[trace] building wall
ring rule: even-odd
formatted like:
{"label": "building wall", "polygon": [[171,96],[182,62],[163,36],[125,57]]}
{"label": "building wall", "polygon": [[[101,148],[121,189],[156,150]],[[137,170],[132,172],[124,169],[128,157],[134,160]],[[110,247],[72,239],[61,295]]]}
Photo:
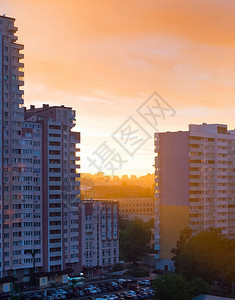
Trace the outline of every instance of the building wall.
{"label": "building wall", "polygon": [[118,217],[118,205],[117,201],[86,200],[81,202],[79,206],[80,208],[81,236],[81,241],[80,239],[81,246],[80,259],[82,262],[81,268],[90,276],[107,271],[115,264],[119,262],[119,250]]}
{"label": "building wall", "polygon": [[122,219],[125,219],[130,221],[137,217],[137,218],[141,218],[142,220],[146,222],[153,218],[154,218],[154,199],[152,198],[115,198],[119,203],[119,209],[120,215]]}
{"label": "building wall", "polygon": [[73,268],[76,274],[78,270],[79,258],[78,223],[78,203],[80,200],[80,182],[79,163],[80,159],[77,146],[80,142],[80,134],[70,130],[75,126],[75,111],[63,106],[59,107],[49,107],[49,105],[45,105],[41,108],[36,108],[33,106],[25,112],[26,118],[42,125],[42,166],[43,187],[42,191],[43,221],[43,249],[44,257],[43,272],[49,272],[69,268]]}
{"label": "building wall", "polygon": [[0,97],[0,227],[0,273],[1,277],[11,274],[23,281],[29,280],[30,270],[33,266],[33,252],[35,256],[35,263],[36,271],[44,271],[63,270],[67,268],[76,268],[79,262],[78,219],[78,202],[80,198],[80,182],[78,146],[80,142],[80,133],[73,132],[72,128],[76,125],[75,111],[67,107],[50,107],[46,105],[36,109],[33,105],[27,110],[23,108],[24,101],[23,97],[24,91],[20,88],[24,83],[24,64],[20,61],[24,56],[21,52],[24,46],[16,43],[17,39],[15,35],[17,29],[14,25],[14,19],[0,16],[0,70],[1,74]]}
{"label": "building wall", "polygon": [[[1,117],[0,126],[0,243],[1,247],[0,254],[0,274],[2,274],[3,268],[3,252],[2,250],[4,230],[3,221],[3,217],[4,213],[3,208],[3,185],[4,187],[3,172],[4,168],[3,161],[3,154],[4,136],[3,125],[4,115],[3,104],[4,106],[3,99],[3,82],[0,86],[0,119]],[[2,62],[3,60],[3,44],[2,42],[3,38],[1,34],[0,36],[0,49],[1,53],[0,58],[0,75],[3,74],[3,69],[4,67]],[[2,79],[2,75],[1,76]]]}
{"label": "building wall", "polygon": [[188,207],[189,189],[188,184],[189,180],[188,175],[189,161],[188,156],[189,148],[188,143],[189,133],[178,132],[180,133],[161,133],[155,135],[155,151],[157,155],[155,161],[156,166],[155,177],[155,205],[156,203],[155,212],[156,216],[155,221],[155,249],[157,253],[156,258],[158,259],[157,268],[161,268],[161,259],[169,260],[172,258],[171,249],[175,246],[181,230],[188,226]]}
{"label": "building wall", "polygon": [[1,192],[1,241],[0,268],[1,276],[3,276],[9,271],[17,267],[17,260],[21,254],[22,262],[29,256],[18,249],[18,244],[22,243],[22,238],[25,228],[21,227],[21,223],[18,219],[13,217],[18,210],[13,207],[18,201],[23,199],[23,195],[28,193],[23,190],[29,187],[28,183],[23,184],[18,181],[13,183],[12,178],[18,175],[18,171],[24,162],[24,158],[19,158],[19,154],[23,148],[21,144],[22,134],[22,124],[24,120],[23,101],[23,91],[20,87],[24,84],[23,73],[24,64],[19,61],[23,58],[23,54],[19,52],[25,47],[16,43],[17,39],[15,35],[17,29],[14,25],[14,19],[0,16],[1,65],[1,121],[1,168],[1,175],[2,174],[0,186]]}
{"label": "building wall", "polygon": [[235,178],[235,171],[234,167],[235,159],[235,138],[234,131],[228,131],[226,125],[210,124],[211,125],[204,124],[202,125],[190,125],[190,176],[190,226],[195,234],[211,227],[222,229],[222,233],[230,237],[234,237],[235,233],[235,192],[234,188]]}
{"label": "building wall", "polygon": [[160,252],[160,259],[166,259],[170,260],[172,257],[171,251],[176,245],[176,243],[179,237],[180,231],[187,227],[189,223],[189,210],[188,206],[165,205],[161,205],[160,210],[161,219],[160,236],[161,251]]}
{"label": "building wall", "polygon": [[188,132],[179,132],[155,133],[155,150],[156,154],[155,163],[155,248],[157,252],[156,258],[159,260],[157,266],[161,268],[167,265],[171,268],[173,263],[168,260],[171,258],[170,250],[175,247],[181,230],[188,226],[191,228],[194,234],[212,227],[221,229],[222,233],[229,237],[233,237],[235,233],[235,195],[234,191],[235,181],[235,171],[234,167],[235,159],[235,138],[234,131],[228,131],[226,125],[214,124],[205,124],[201,125],[190,125]]}

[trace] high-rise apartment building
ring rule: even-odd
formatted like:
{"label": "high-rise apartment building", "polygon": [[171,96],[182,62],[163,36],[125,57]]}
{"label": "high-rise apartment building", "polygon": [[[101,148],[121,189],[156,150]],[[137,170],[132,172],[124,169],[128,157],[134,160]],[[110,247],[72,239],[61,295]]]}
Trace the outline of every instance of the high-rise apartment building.
{"label": "high-rise apartment building", "polygon": [[[23,134],[33,139],[34,145],[38,145],[36,139],[40,137],[39,141],[41,144],[41,176],[42,180],[41,187],[41,193],[42,229],[43,233],[42,238],[42,250],[43,260],[42,271],[47,272],[69,269],[78,269],[79,258],[78,223],[78,205],[80,198],[80,179],[79,166],[80,160],[79,154],[80,132],[70,131],[75,125],[75,111],[68,107],[60,106],[55,106],[51,107],[44,104],[42,108],[35,108],[32,104],[29,110],[25,110],[25,120]],[[33,132],[31,127],[39,125],[38,134]]]}
{"label": "high-rise apartment building", "polygon": [[235,237],[235,131],[228,131],[226,125],[214,124],[203,124],[201,125],[189,125],[189,131],[183,132],[176,132],[156,133],[155,136],[155,209],[155,246],[158,269],[173,269],[173,263],[171,260],[171,249],[176,246],[176,242],[181,231],[187,226],[191,228],[194,234],[210,228],[219,228],[223,234],[229,237]]}
{"label": "high-rise apartment building", "polygon": [[72,268],[76,274],[79,270],[78,211],[78,204],[80,197],[79,151],[80,133],[71,130],[75,125],[75,111],[68,107],[60,106],[50,107],[44,104],[42,108],[36,108],[32,106],[27,110],[22,107],[24,103],[22,90],[24,71],[24,64],[19,60],[23,58],[22,50],[23,46],[16,43],[17,39],[15,35],[17,29],[14,25],[15,20],[4,16],[0,16],[0,45],[1,53],[0,64],[1,72],[0,115],[0,202],[0,275],[5,276],[11,274],[24,281],[29,280],[30,269],[35,266],[35,271],[50,275],[54,272],[62,272]]}
{"label": "high-rise apartment building", "polygon": [[83,200],[79,205],[79,218],[80,224],[79,228],[80,242],[80,259],[83,270],[86,274],[86,276],[96,276],[104,272],[110,271],[113,265],[119,263],[119,227],[118,222],[119,206],[117,201],[111,200]]}
{"label": "high-rise apartment building", "polygon": [[[24,121],[23,95],[24,93],[21,87],[24,83],[24,65],[20,60],[25,56],[20,52],[24,47],[16,42],[17,40],[15,33],[17,29],[14,24],[14,19],[0,16],[0,49],[1,53],[0,58],[1,77],[0,108],[0,181],[0,218],[1,234],[0,241],[1,245],[0,258],[0,274],[4,274],[2,272],[14,269],[13,262],[16,263],[19,255],[22,255],[22,251],[18,249],[18,245],[22,244],[22,239],[24,228],[19,225],[19,219],[16,211],[14,210],[17,204],[17,200],[22,196],[21,189],[27,189],[29,185],[27,180],[24,184],[14,180],[18,174],[18,170],[22,167],[19,158],[19,152],[21,152],[22,145],[19,144],[22,137],[22,125]],[[28,258],[28,255],[23,254],[22,259]],[[24,160],[29,159],[21,157]]]}

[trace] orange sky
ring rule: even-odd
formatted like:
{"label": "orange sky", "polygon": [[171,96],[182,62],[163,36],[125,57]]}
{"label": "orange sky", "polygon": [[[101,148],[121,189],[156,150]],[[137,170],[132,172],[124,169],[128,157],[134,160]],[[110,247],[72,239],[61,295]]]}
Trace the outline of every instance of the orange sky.
{"label": "orange sky", "polygon": [[25,45],[25,103],[27,107],[31,103],[38,105],[45,103],[73,106],[77,111],[78,127],[82,134],[82,172],[95,172],[96,170],[88,167],[87,156],[91,156],[93,151],[105,141],[123,155],[128,161],[118,173],[134,173],[138,175],[148,172],[153,172],[153,141],[149,140],[131,159],[123,151],[109,136],[132,114],[152,136],[154,131],[134,112],[152,92],[157,91],[177,111],[175,116],[159,122],[158,131],[173,130],[186,130],[189,123],[215,122],[229,124],[229,128],[234,128],[235,64],[235,0],[180,0],[124,0],[102,0],[98,1],[80,0],[0,0],[1,13],[16,18],[16,24],[19,28],[19,41]]}

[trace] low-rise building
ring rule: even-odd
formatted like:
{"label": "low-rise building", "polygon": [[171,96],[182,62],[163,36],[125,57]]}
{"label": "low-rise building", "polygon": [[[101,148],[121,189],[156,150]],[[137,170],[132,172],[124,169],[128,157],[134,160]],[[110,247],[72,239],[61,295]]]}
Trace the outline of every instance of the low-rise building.
{"label": "low-rise building", "polygon": [[129,220],[130,221],[136,218],[140,218],[145,222],[149,221],[149,220],[154,218],[154,200],[151,196],[147,198],[117,198],[116,200],[118,201],[119,205],[119,209],[121,218],[125,220]]}

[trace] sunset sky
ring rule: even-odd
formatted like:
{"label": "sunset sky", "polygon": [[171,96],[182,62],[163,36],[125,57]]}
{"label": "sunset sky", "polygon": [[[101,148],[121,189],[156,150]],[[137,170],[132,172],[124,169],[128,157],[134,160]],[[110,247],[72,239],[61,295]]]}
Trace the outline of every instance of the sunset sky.
{"label": "sunset sky", "polygon": [[[43,103],[72,106],[77,112],[77,130],[81,131],[82,136],[81,155],[82,153],[81,172],[96,172],[96,168],[91,168],[87,159],[105,141],[127,161],[116,173],[141,175],[153,171],[153,129],[136,113],[136,109],[156,90],[176,112],[175,116],[159,120],[158,131],[174,131],[187,129],[189,123],[227,123],[230,129],[235,129],[235,0],[141,0],[102,0],[96,1],[82,0],[0,0],[1,13],[16,18],[16,25],[19,29],[19,42],[25,44],[25,105],[34,104],[39,107]],[[151,137],[131,158],[111,137],[112,133],[131,116],[146,130]]]}

